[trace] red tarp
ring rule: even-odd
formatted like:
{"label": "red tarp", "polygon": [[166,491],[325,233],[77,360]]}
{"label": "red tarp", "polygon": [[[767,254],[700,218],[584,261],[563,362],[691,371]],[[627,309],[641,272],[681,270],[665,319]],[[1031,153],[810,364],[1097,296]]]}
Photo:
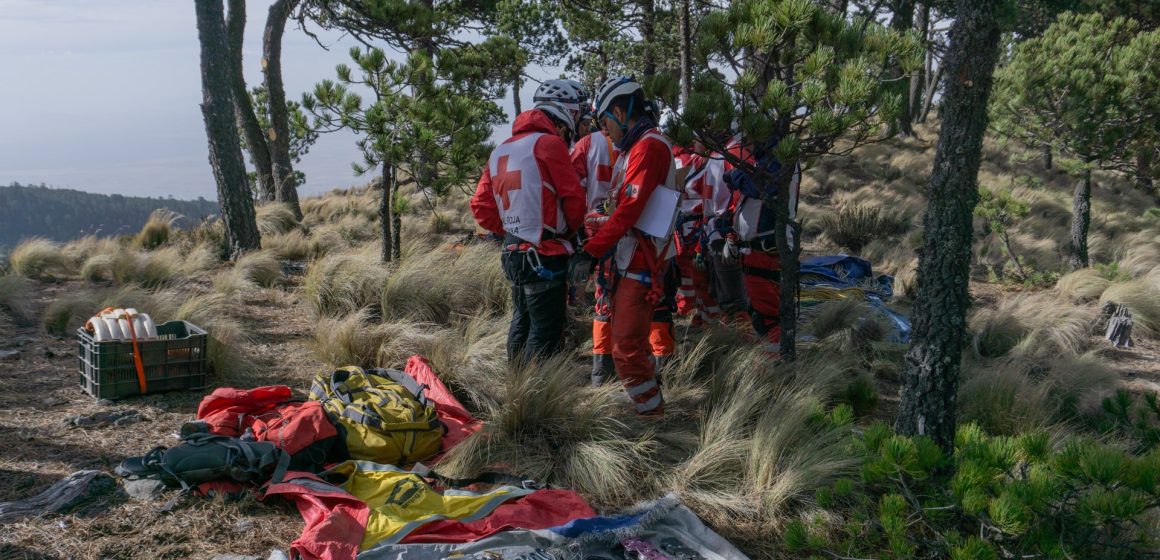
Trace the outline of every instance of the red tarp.
{"label": "red tarp", "polygon": [[427,385],[427,396],[436,404],[437,414],[448,430],[442,440],[442,452],[437,456],[427,461],[434,462],[450,449],[482,428],[482,423],[472,416],[434,372],[426,358],[419,355],[414,355],[409,358],[404,370],[421,385]]}

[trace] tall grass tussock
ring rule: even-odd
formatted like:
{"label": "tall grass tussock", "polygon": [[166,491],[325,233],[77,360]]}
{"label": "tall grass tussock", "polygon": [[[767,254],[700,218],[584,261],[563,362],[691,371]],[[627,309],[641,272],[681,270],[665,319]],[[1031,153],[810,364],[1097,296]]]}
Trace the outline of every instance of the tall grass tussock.
{"label": "tall grass tussock", "polygon": [[16,245],[8,257],[9,267],[15,273],[29,278],[42,279],[64,276],[72,273],[72,263],[59,244],[44,238],[30,238]]}
{"label": "tall grass tussock", "polygon": [[303,283],[303,293],[314,312],[319,316],[334,316],[341,317],[367,307],[378,308],[380,301],[381,293],[388,276],[388,270],[371,251],[363,251],[329,255],[309,264]]}
{"label": "tall grass tussock", "polygon": [[269,236],[287,233],[297,228],[299,223],[290,207],[283,203],[267,203],[256,207],[256,219],[259,231],[263,239]]}
{"label": "tall grass tussock", "polygon": [[140,231],[134,239],[134,243],[137,247],[147,250],[151,250],[167,244],[173,235],[178,220],[182,219],[181,215],[167,209],[161,208],[153,211]]}
{"label": "tall grass tussock", "polygon": [[1013,295],[1000,300],[996,306],[978,309],[969,317],[969,327],[973,335],[972,347],[975,355],[984,358],[995,358],[1013,353],[1024,356],[1046,356],[1073,355],[1083,352],[1096,318],[1096,311],[1088,307],[1076,307],[1048,292]]}
{"label": "tall grass tussock", "polygon": [[1109,302],[1126,305],[1132,313],[1134,322],[1133,334],[1153,338],[1160,338],[1160,267],[1156,267],[1148,274],[1130,281],[1114,284],[1105,290],[1099,299],[1101,304]]}
{"label": "tall grass tussock", "polygon": [[444,325],[450,324],[452,320],[473,317],[478,315],[497,316],[506,312],[511,289],[501,269],[497,252],[492,246],[474,244],[459,251],[443,248],[407,257],[392,273],[383,287],[381,303],[383,318],[407,319]]}
{"label": "tall grass tussock", "polygon": [[34,319],[34,309],[29,299],[32,289],[31,283],[23,277],[14,275],[0,275],[0,327],[7,323],[11,325],[27,325]]}

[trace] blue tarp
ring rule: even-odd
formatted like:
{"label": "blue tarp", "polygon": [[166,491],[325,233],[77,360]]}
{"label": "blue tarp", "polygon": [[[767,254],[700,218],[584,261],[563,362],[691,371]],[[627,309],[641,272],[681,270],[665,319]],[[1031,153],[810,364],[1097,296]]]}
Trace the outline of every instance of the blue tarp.
{"label": "blue tarp", "polygon": [[888,308],[886,304],[893,298],[893,277],[888,275],[874,276],[871,262],[859,257],[841,254],[810,257],[802,262],[799,270],[800,284],[803,289],[811,287],[828,287],[837,289],[858,288],[863,289],[868,304],[883,315],[894,326],[894,331],[890,337],[891,342],[908,343],[912,327],[908,318]]}

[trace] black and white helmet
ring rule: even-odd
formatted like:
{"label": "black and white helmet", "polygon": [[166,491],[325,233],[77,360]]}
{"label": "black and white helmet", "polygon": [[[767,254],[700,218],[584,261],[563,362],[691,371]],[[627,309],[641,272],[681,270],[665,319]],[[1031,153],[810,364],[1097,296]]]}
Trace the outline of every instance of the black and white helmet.
{"label": "black and white helmet", "polygon": [[589,102],[589,95],[582,83],[576,80],[568,79],[563,80],[564,81],[571,85],[577,94],[578,101],[583,105]]}
{"label": "black and white helmet", "polygon": [[553,118],[565,124],[571,136],[575,136],[576,130],[576,126],[575,119],[571,111],[561,103],[553,101],[543,101],[536,104],[534,108],[544,112]]}
{"label": "black and white helmet", "polygon": [[622,76],[608,79],[604,82],[598,90],[595,100],[595,109],[598,117],[608,111],[611,103],[615,99],[622,96],[630,95],[643,90],[641,84],[629,77]]}
{"label": "black and white helmet", "polygon": [[581,98],[580,93],[572,84],[569,80],[557,79],[551,79],[543,82],[536,91],[533,98],[534,103],[549,102],[554,102],[559,103],[572,112],[578,115],[580,108]]}

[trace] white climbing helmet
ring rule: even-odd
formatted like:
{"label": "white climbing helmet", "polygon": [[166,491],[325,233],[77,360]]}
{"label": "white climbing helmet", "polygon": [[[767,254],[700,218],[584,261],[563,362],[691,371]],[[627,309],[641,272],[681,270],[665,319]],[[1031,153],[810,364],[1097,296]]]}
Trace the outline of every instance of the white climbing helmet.
{"label": "white climbing helmet", "polygon": [[557,102],[570,111],[578,114],[580,110],[581,96],[579,91],[571,84],[569,80],[557,79],[551,79],[543,82],[537,89],[533,97],[534,103],[549,102]]}
{"label": "white climbing helmet", "polygon": [[571,111],[561,103],[553,101],[545,101],[537,103],[534,108],[543,112],[565,124],[571,136],[575,136],[576,130],[576,126],[575,119]]}
{"label": "white climbing helmet", "polygon": [[598,118],[609,110],[611,102],[616,98],[623,96],[632,94],[643,90],[641,84],[629,77],[622,76],[608,79],[602,84],[597,93],[595,100],[595,107]]}

